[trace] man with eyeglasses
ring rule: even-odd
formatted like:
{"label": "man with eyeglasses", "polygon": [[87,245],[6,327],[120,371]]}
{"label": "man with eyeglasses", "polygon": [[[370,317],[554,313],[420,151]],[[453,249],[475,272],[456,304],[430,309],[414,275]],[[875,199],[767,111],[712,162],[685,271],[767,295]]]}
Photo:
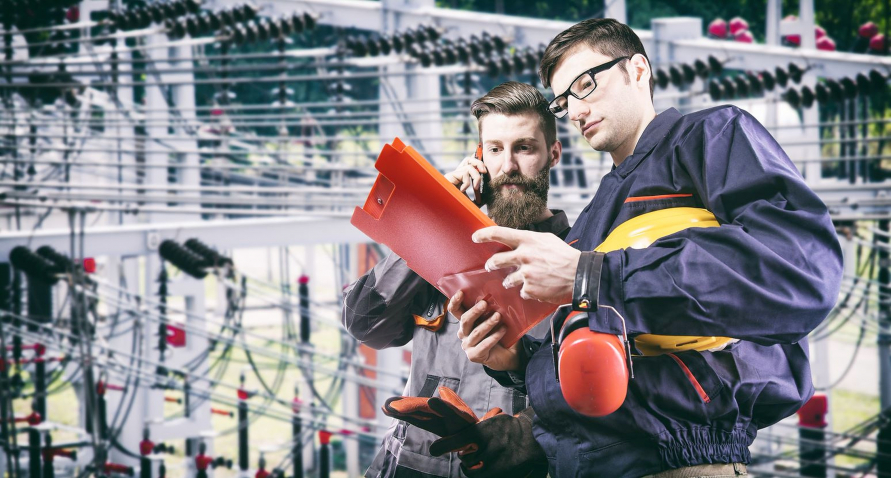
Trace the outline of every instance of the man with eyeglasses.
{"label": "man with eyeglasses", "polygon": [[[448,310],[461,317],[460,337],[467,356],[494,370],[489,373],[501,383],[527,391],[536,414],[533,433],[548,460],[550,476],[667,477],[744,476],[756,432],[796,412],[813,394],[806,337],[827,315],[837,299],[842,267],[840,247],[825,204],[804,183],[798,171],[771,135],[749,114],[733,106],[722,106],[684,115],[672,108],[657,115],[653,105],[653,73],[646,53],[634,30],[611,19],[588,19],[558,34],[547,48],[540,65],[541,82],[557,93],[549,108],[556,117],[569,119],[593,149],[611,153],[615,167],[603,178],[594,198],[581,214],[564,242],[547,235],[495,227],[476,232],[475,242],[501,242],[514,250],[493,255],[486,263],[488,270],[514,268],[504,281],[505,288],[520,287],[522,297],[564,305],[588,313],[587,324],[592,331],[621,335],[622,321],[604,309],[611,306],[623,316],[628,335],[716,336],[736,338],[721,350],[689,351],[636,358],[624,404],[614,413],[598,418],[584,416],[570,409],[556,380],[550,334],[542,342],[526,339],[508,350],[495,342],[503,335],[498,312],[486,318],[487,303],[481,302],[466,311],[454,297]],[[606,253],[591,252],[620,224],[648,212],[677,207],[705,208],[715,216],[721,227],[686,229],[658,240],[647,249],[629,249]]]}

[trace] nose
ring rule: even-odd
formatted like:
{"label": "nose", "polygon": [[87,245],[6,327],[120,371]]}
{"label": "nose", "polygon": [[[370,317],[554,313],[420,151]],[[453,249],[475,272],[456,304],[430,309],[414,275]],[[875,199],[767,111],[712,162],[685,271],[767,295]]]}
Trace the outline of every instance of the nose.
{"label": "nose", "polygon": [[590,114],[590,107],[585,101],[577,99],[570,94],[567,99],[567,106],[568,116],[570,120],[576,122]]}
{"label": "nose", "polygon": [[505,156],[500,169],[503,174],[507,174],[519,169],[518,160],[516,154],[513,150],[509,150]]}

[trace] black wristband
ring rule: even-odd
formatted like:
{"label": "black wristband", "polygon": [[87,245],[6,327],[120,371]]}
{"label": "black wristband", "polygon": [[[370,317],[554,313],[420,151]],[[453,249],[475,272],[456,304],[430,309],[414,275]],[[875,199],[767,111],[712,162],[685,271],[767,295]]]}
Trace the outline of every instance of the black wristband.
{"label": "black wristband", "polygon": [[582,252],[576,271],[573,289],[572,300],[572,308],[576,311],[589,311],[597,309],[599,294],[601,273],[603,262],[604,252]]}

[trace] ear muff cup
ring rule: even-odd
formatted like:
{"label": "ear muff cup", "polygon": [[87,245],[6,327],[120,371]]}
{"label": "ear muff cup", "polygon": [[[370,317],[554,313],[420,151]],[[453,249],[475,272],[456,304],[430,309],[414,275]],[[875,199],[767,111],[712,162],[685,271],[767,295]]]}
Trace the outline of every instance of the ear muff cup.
{"label": "ear muff cup", "polygon": [[579,313],[567,319],[559,334],[558,375],[562,394],[570,407],[580,414],[593,417],[605,416],[617,410],[626,398],[629,376],[624,347],[621,339],[614,335],[591,331],[588,327],[588,313]]}

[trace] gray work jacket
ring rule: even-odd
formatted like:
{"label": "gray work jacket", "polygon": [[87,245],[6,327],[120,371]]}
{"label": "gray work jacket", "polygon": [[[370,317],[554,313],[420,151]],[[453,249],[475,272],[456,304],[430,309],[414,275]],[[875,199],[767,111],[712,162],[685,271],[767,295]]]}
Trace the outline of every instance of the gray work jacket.
{"label": "gray work jacket", "polygon": [[[439,385],[453,389],[480,417],[493,407],[501,407],[505,413],[516,414],[528,406],[527,398],[522,392],[503,387],[485,373],[483,366],[468,360],[457,337],[458,319],[446,311],[447,298],[407,267],[406,262],[395,254],[391,254],[346,289],[342,321],[349,333],[362,343],[376,349],[401,346],[413,340],[413,350],[410,374],[403,396],[436,397]],[[368,478],[385,477],[461,477],[460,462],[454,454],[438,457],[429,456],[429,445],[439,437],[401,421],[394,420],[366,474]],[[562,211],[555,211],[553,216],[528,228],[540,232],[551,232],[564,239],[569,230],[568,220]],[[545,320],[530,332],[535,337],[543,337],[547,325]]]}

